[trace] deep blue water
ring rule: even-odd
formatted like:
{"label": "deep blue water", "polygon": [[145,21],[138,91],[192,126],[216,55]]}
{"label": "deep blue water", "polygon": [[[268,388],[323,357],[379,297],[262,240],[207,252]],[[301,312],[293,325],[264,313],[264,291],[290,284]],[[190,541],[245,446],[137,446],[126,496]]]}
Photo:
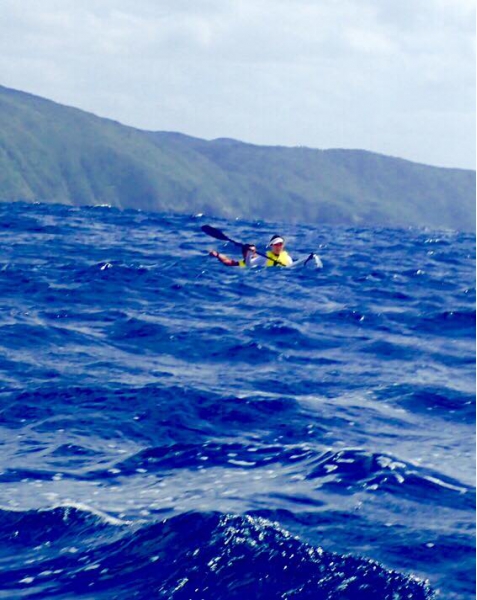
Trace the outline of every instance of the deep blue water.
{"label": "deep blue water", "polygon": [[[475,586],[475,249],[474,236],[447,231],[338,228],[267,224],[94,208],[17,204],[0,204],[0,478],[0,598],[170,599],[389,599],[473,599]],[[317,250],[325,265],[321,271],[228,269],[206,255],[213,246],[236,256],[235,249],[205,237],[199,227],[206,222],[223,229],[234,239],[265,243],[273,232],[287,236],[289,250],[296,258]]]}

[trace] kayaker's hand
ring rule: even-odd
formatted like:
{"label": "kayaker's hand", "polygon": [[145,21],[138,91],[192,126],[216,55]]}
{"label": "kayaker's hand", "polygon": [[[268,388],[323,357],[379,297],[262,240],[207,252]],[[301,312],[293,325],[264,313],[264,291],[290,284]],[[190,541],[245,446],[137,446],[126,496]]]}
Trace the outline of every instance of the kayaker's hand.
{"label": "kayaker's hand", "polygon": [[209,255],[216,258],[218,257],[218,252],[215,250],[213,250],[209,252]]}

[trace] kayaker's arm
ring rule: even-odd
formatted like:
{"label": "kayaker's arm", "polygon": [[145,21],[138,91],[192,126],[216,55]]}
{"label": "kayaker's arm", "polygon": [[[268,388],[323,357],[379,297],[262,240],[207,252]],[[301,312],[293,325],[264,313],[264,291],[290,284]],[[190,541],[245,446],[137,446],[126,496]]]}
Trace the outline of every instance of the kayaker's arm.
{"label": "kayaker's arm", "polygon": [[225,265],[228,266],[239,266],[239,262],[215,251],[216,250],[209,251],[209,255],[216,258]]}

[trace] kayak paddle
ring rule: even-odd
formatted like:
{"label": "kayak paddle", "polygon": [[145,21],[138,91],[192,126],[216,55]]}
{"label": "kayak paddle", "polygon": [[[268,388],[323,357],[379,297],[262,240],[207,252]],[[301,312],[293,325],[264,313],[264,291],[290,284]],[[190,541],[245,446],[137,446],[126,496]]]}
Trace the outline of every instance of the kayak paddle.
{"label": "kayak paddle", "polygon": [[224,241],[228,241],[234,244],[239,246],[243,246],[243,244],[234,240],[230,238],[226,235],[220,230],[209,225],[203,225],[201,228],[203,232],[212,237],[218,240]]}

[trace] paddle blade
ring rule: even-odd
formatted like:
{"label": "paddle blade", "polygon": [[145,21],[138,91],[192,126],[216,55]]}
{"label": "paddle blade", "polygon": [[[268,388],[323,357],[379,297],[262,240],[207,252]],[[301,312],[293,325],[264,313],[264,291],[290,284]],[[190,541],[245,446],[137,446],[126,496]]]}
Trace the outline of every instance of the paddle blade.
{"label": "paddle blade", "polygon": [[220,230],[213,227],[209,225],[203,225],[201,228],[204,233],[218,240],[225,241],[230,241],[228,237]]}

